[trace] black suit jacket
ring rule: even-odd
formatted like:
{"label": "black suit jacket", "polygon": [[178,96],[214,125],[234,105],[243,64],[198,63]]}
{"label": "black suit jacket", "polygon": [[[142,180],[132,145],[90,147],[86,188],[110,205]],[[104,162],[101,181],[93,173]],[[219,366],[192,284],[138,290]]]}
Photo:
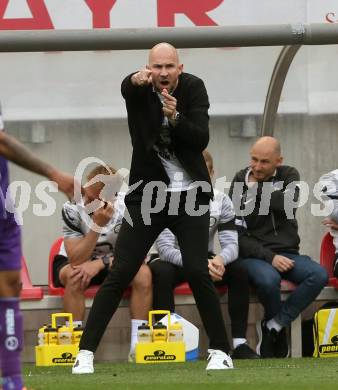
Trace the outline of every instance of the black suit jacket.
{"label": "black suit jacket", "polygon": [[[169,185],[169,179],[157,154],[153,147],[159,135],[163,120],[162,105],[157,94],[153,89],[152,85],[142,86],[134,86],[131,81],[131,74],[122,81],[121,91],[126,103],[126,107],[128,115],[128,122],[133,150],[129,182],[130,186],[142,180],[142,184],[126,196],[126,203],[133,201],[141,201],[143,186],[152,181],[161,181]],[[208,197],[212,197],[212,187],[206,165],[202,153],[209,141],[209,118],[208,113],[209,103],[208,96],[203,81],[197,77],[187,73],[182,73],[179,77],[179,81],[173,95],[177,100],[177,110],[180,114],[180,118],[175,127],[169,126],[175,154],[184,168],[194,181],[203,181],[208,183],[210,188],[206,193]]]}
{"label": "black suit jacket", "polygon": [[[300,180],[299,172],[293,167],[284,165],[276,168],[276,172],[274,176],[266,181],[258,183],[258,187],[255,202],[255,206],[250,214],[243,217],[247,228],[239,228],[239,253],[240,257],[247,258],[251,257],[262,259],[271,263],[275,254],[288,253],[294,253],[298,255],[300,239],[298,233],[298,224],[295,216],[296,210],[294,203],[299,197],[299,188],[297,184]],[[249,189],[245,183],[245,178],[249,168],[246,168],[236,173],[230,188],[229,194],[234,204],[237,216],[241,219],[241,212],[238,207],[240,203],[246,199]],[[260,213],[262,188],[263,185],[269,185],[267,184],[280,183],[281,187],[275,188],[269,199],[269,204],[268,213]],[[235,183],[244,185],[235,190]],[[290,189],[291,198],[287,195],[286,188]],[[292,218],[286,212],[286,210],[291,211]]]}

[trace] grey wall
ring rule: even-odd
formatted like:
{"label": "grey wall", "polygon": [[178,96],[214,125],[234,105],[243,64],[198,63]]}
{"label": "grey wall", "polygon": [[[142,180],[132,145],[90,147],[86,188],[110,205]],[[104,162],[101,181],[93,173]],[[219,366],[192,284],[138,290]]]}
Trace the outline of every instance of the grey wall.
{"label": "grey wall", "polygon": [[[73,172],[81,159],[90,156],[96,156],[117,167],[130,167],[131,148],[126,120],[87,120],[89,121],[56,121],[40,122],[46,131],[47,143],[34,143],[28,142],[32,129],[32,122],[8,122],[7,130],[21,139],[38,155],[62,169]],[[338,167],[338,163],[335,151],[338,144],[338,116],[320,116],[286,115],[279,118],[276,131],[276,135],[281,141],[286,164],[295,165],[300,171],[302,180],[308,182],[311,189],[321,174]],[[28,210],[24,214],[23,237],[24,251],[34,284],[47,284],[48,255],[51,242],[61,234],[60,208],[65,199],[62,194],[52,194],[58,205],[57,213],[50,217],[38,217],[33,215],[32,204],[38,200],[32,196]],[[230,181],[235,172],[249,162],[248,153],[253,138],[230,137],[230,118],[211,118],[211,134],[209,148],[214,157],[217,177],[226,176]],[[303,251],[318,259],[320,241],[324,231],[320,224],[322,218],[312,216],[310,208],[311,199],[298,212]],[[12,165],[11,170],[11,180],[27,180],[33,188],[39,182],[40,178]]]}

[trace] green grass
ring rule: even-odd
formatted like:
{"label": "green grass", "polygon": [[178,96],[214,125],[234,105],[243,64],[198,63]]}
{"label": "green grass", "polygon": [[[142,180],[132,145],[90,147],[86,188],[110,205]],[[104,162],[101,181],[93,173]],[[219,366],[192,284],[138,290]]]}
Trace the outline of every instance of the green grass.
{"label": "green grass", "polygon": [[305,358],[301,359],[271,359],[251,361],[239,361],[235,363],[237,369],[208,372],[205,371],[206,361],[191,363],[136,364],[120,363],[99,363],[95,365],[95,375],[71,375],[71,367],[37,367],[28,364],[24,365],[24,380],[27,387],[36,390],[55,390],[120,389],[126,390],[131,389],[152,389],[165,390],[169,389],[180,390],[196,389],[259,390],[322,390],[335,388],[338,375],[338,359],[331,358],[323,359],[316,359]]}

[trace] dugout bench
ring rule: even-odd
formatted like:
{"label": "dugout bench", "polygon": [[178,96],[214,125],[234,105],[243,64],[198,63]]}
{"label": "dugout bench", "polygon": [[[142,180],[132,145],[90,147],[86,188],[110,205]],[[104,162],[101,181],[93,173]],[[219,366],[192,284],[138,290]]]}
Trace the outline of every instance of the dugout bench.
{"label": "dugout bench", "polygon": [[[52,245],[49,257],[49,285],[45,291],[40,287],[32,286],[29,276],[25,259],[23,258],[22,278],[23,284],[23,288],[21,296],[22,300],[21,305],[22,310],[61,310],[63,306],[62,301],[64,290],[62,287],[54,287],[52,280],[52,262],[62,243],[62,239],[58,238]],[[332,275],[334,255],[334,249],[331,236],[328,232],[322,239],[320,253],[320,263],[327,271],[329,275],[329,283],[316,298],[316,302],[338,300],[338,280]],[[291,345],[291,357],[302,357],[302,341],[301,314],[292,323],[290,331]],[[175,305],[190,305],[195,304],[195,300],[187,283],[183,283],[175,289]],[[288,295],[297,287],[292,283],[282,279],[281,288],[282,301],[288,297]],[[90,308],[94,297],[98,287],[92,286],[86,293],[86,308]],[[226,287],[218,288],[221,303],[227,304],[228,297],[226,293]],[[129,301],[130,290],[125,293],[120,304],[121,307],[128,307]],[[259,303],[256,295],[252,294],[250,298],[250,303]]]}

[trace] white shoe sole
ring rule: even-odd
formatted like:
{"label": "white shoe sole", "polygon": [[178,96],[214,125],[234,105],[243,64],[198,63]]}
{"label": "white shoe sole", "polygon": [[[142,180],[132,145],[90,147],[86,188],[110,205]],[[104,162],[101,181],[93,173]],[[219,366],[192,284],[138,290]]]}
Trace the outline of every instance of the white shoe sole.
{"label": "white shoe sole", "polygon": [[72,369],[72,374],[78,375],[87,374],[93,374],[94,372],[94,370],[90,370],[83,372],[85,371],[77,371]]}
{"label": "white shoe sole", "polygon": [[[223,352],[223,356],[214,356],[210,355],[208,359],[210,361],[209,362],[206,368],[207,371],[216,370],[222,370],[233,369],[233,363],[230,356],[224,353]],[[213,359],[214,357],[214,361],[212,361]],[[211,356],[211,360],[210,357]]]}
{"label": "white shoe sole", "polygon": [[72,370],[72,374],[78,375],[85,374],[93,374],[94,372],[94,367],[87,366],[88,368],[86,369],[82,368],[82,369],[78,366],[74,367],[73,365]]}
{"label": "white shoe sole", "polygon": [[234,369],[234,367],[230,367],[224,366],[225,367],[210,368],[206,367],[206,371],[209,371],[222,370]]}

